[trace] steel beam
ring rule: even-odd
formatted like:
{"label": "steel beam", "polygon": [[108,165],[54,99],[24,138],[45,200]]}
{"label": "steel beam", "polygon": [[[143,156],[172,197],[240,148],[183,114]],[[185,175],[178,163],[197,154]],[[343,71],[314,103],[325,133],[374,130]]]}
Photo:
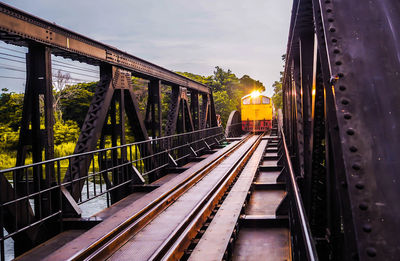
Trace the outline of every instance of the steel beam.
{"label": "steel beam", "polygon": [[210,88],[202,84],[180,75],[161,67],[110,46],[94,40],[34,16],[5,4],[0,2],[0,40],[10,43],[25,46],[29,43],[33,42],[38,44],[45,45],[52,48],[53,54],[67,58],[95,65],[99,65],[105,63],[119,67],[131,71],[133,75],[148,79],[158,79],[167,84],[177,85],[181,86],[204,93],[210,93]]}

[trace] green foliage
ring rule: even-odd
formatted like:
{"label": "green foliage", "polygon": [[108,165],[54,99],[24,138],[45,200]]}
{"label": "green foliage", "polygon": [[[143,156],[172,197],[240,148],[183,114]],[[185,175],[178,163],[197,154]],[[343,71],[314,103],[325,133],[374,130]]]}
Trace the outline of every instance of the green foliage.
{"label": "green foliage", "polygon": [[272,97],[273,102],[276,109],[282,109],[283,104],[282,99],[282,82],[281,80],[279,81],[275,81],[272,86],[273,86],[274,90],[274,93]]}
{"label": "green foliage", "polygon": [[[274,89],[274,93],[272,97],[273,102],[276,109],[282,109],[283,107],[283,102],[282,98],[283,92],[282,88],[283,80],[283,76],[284,72],[282,70],[280,73],[280,77],[279,81],[275,81],[272,86]],[[286,54],[283,54],[282,57],[282,61],[285,62],[286,56]]]}
{"label": "green foliage", "polygon": [[91,83],[81,83],[76,85],[68,86],[64,91],[73,93],[73,96],[69,97],[61,98],[61,104],[62,118],[67,121],[69,120],[77,122],[78,126],[81,128],[88,110],[95,91],[95,88],[97,84],[95,81]]}
{"label": "green foliage", "polygon": [[14,131],[13,129],[8,126],[2,126],[4,125],[0,126],[0,150],[11,149],[15,149],[17,146],[18,145],[19,135],[18,131]]}
{"label": "green foliage", "polygon": [[0,94],[0,120],[1,126],[8,126],[14,130],[17,130],[20,124],[21,119],[22,115],[23,100],[24,94],[17,94],[12,92],[8,93],[3,91],[9,91],[6,89],[2,89],[3,93]]}
{"label": "green foliage", "polygon": [[241,97],[255,90],[264,91],[265,87],[260,81],[252,79],[249,75],[245,75],[239,79],[230,69],[226,70],[218,66],[216,66],[212,76],[203,76],[185,72],[177,72],[177,73],[194,80],[212,87],[216,113],[221,115],[221,120],[224,126],[228,119],[230,112],[234,110],[240,110]]}
{"label": "green foliage", "polygon": [[76,143],[78,139],[80,131],[80,129],[75,121],[69,120],[64,122],[58,121],[57,120],[54,126],[54,141],[55,145],[60,145],[66,143]]}

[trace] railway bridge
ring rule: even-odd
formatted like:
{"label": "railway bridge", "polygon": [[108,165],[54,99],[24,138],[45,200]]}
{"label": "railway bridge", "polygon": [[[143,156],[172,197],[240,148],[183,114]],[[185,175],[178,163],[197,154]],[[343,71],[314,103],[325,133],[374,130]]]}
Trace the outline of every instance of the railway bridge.
{"label": "railway bridge", "polygon": [[[142,260],[398,260],[400,253],[399,155],[400,91],[400,4],[395,0],[371,0],[363,3],[343,0],[294,0],[289,33],[283,82],[283,109],[268,133],[243,133],[237,112],[232,113],[225,130],[218,123],[211,88],[137,57],[7,5],[0,2],[0,40],[8,44],[27,47],[26,62],[26,84],[16,167],[0,170],[0,238],[1,260],[7,260],[11,250],[19,260],[87,260],[91,259]],[[73,155],[56,159],[54,153],[54,128],[52,98],[52,59],[56,56],[100,67],[100,77]],[[145,118],[141,114],[132,83],[132,76],[142,79],[147,85],[147,100]],[[171,101],[164,119],[161,95],[169,95]],[[89,204],[100,206],[96,213],[87,214]],[[25,164],[28,152],[32,155],[33,164]],[[127,132],[134,137],[134,142],[126,142]],[[111,146],[106,146],[106,139],[111,139]]]}

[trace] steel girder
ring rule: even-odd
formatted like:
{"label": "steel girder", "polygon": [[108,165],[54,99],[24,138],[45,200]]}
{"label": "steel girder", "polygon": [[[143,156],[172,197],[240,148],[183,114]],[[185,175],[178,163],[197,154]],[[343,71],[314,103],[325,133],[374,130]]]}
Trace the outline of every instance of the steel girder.
{"label": "steel girder", "polygon": [[[101,78],[82,127],[81,132],[74,153],[75,154],[91,151],[96,149],[99,138],[101,137],[100,146],[104,146],[104,137],[111,134],[112,145],[117,147],[117,139],[120,138],[121,145],[125,143],[125,112],[131,126],[135,140],[139,141],[148,139],[148,135],[132,88],[131,75],[128,71],[122,70],[110,65],[103,65],[100,72]],[[70,165],[64,179],[64,182],[72,181],[83,177],[87,175],[90,164],[91,158],[83,156],[81,157],[75,157],[71,160]],[[84,181],[80,182],[75,182],[67,188],[75,201],[79,200]],[[116,123],[116,102],[119,102],[119,116],[120,122]],[[111,125],[107,124],[108,114],[111,118]],[[140,153],[151,153],[151,148],[146,151]],[[126,160],[126,155],[121,155],[122,160]],[[107,182],[108,186],[117,185]],[[113,202],[121,198],[118,196]],[[73,205],[75,202],[68,202]],[[116,160],[115,156],[112,160]]]}
{"label": "steel girder", "polygon": [[51,47],[53,54],[91,64],[98,65],[106,63],[112,65],[131,71],[132,75],[147,79],[161,80],[166,84],[177,85],[185,87],[191,90],[196,90],[203,93],[212,93],[209,87],[149,62],[122,51],[116,48],[94,40],[87,37],[66,29],[55,24],[39,18],[0,2],[0,40],[17,45],[26,46],[31,42]]}
{"label": "steel girder", "polygon": [[[400,134],[399,123],[400,107],[396,105],[400,97],[400,57],[399,53],[400,45],[400,2],[392,0],[373,0],[362,4],[352,1],[294,0],[291,25],[289,36],[283,87],[284,91],[284,128],[298,175],[312,230],[321,259],[340,260],[396,260],[400,253],[400,240],[398,236],[400,229],[400,205],[396,203],[400,198],[400,191],[396,183],[399,177],[400,161],[395,159],[400,153],[399,140]],[[309,84],[312,76],[313,84]]]}

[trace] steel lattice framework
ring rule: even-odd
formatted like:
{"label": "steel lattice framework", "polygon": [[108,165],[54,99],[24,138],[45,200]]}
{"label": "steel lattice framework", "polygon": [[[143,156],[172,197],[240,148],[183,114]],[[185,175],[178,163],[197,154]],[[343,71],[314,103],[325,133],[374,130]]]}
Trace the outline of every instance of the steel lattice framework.
{"label": "steel lattice framework", "polygon": [[[190,131],[191,135],[182,136],[160,140],[160,144],[148,142],[136,146],[139,150],[135,155],[139,154],[142,161],[150,182],[158,178],[162,167],[167,165],[161,162],[161,155],[168,154],[174,164],[178,164],[171,155],[173,146],[180,145],[177,159],[185,159],[192,153],[197,156],[196,150],[203,149],[197,142],[205,143],[205,148],[211,148],[204,138],[212,132],[198,132],[203,129],[217,127],[217,123],[211,89],[207,86],[110,46],[81,35],[0,2],[0,40],[10,44],[27,47],[26,64],[27,75],[20,135],[17,158],[17,166],[24,166],[27,152],[31,150],[34,163],[40,163],[32,169],[33,189],[28,186],[29,181],[23,169],[13,172],[14,180],[13,184],[0,174],[1,203],[17,202],[3,207],[5,218],[1,222],[8,230],[19,234],[14,235],[16,255],[22,253],[33,246],[43,241],[57,231],[50,219],[60,211],[66,216],[79,216],[80,212],[77,204],[82,198],[82,190],[90,168],[94,163],[94,154],[86,154],[99,148],[104,150],[106,137],[111,137],[113,147],[126,143],[125,119],[127,119],[135,141],[149,141],[149,135],[155,141],[164,136],[170,136]],[[56,161],[41,165],[41,161],[54,159],[53,107],[51,54],[100,67],[100,79],[83,125],[74,153],[82,156],[71,157],[64,179],[58,180],[61,176],[56,170]],[[107,157],[107,153],[99,155],[98,164],[102,173],[100,179],[104,179],[111,196],[111,203],[115,202],[126,196],[131,180],[141,180],[137,176],[137,170],[132,167],[126,168],[132,161],[133,152],[128,153],[126,148],[122,147],[120,151],[113,150],[112,157]],[[132,76],[140,77],[148,82],[148,98],[144,120],[140,112],[132,84]],[[171,90],[171,101],[165,128],[163,131],[161,92],[162,86],[169,86]],[[55,201],[54,188],[62,183],[66,186],[59,186],[62,195],[61,205]],[[44,128],[41,128],[40,98],[44,99]],[[34,199],[34,212],[27,200],[32,193],[39,193]],[[111,166],[119,166],[113,168],[111,177],[107,173]],[[213,140],[220,136],[212,133]],[[223,134],[220,128],[213,130]],[[45,219],[48,226],[42,226]]]}
{"label": "steel lattice framework", "polygon": [[393,0],[373,0],[365,2],[342,0],[294,0],[286,58],[283,87],[284,97],[284,129],[298,178],[315,242],[321,260],[397,260],[400,253],[400,203],[400,191],[398,183],[400,164],[400,131],[399,127],[400,71],[400,2]]}

